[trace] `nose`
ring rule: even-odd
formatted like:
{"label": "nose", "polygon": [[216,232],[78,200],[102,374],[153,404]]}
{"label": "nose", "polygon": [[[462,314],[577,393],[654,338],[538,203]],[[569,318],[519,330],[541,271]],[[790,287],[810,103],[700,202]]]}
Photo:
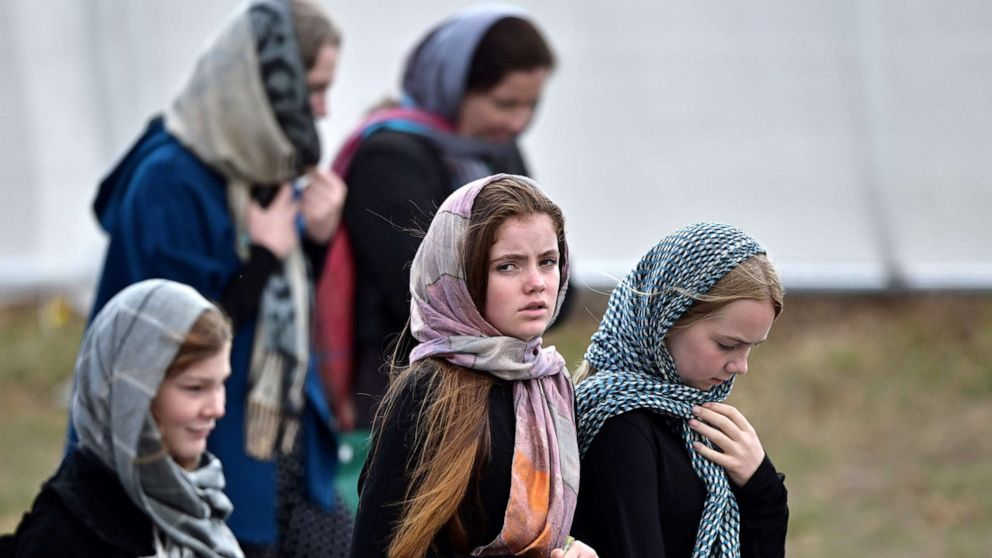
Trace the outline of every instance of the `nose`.
{"label": "nose", "polygon": [[534,110],[529,107],[524,107],[515,111],[511,117],[510,117],[508,125],[513,135],[519,135],[527,128]]}
{"label": "nose", "polygon": [[748,371],[748,362],[749,350],[740,352],[729,361],[726,367],[727,371],[734,374],[745,375]]}
{"label": "nose", "polygon": [[214,419],[223,417],[225,413],[226,399],[226,392],[224,386],[221,385],[211,393],[203,409],[203,414],[208,417]]}
{"label": "nose", "polygon": [[323,118],[327,117],[329,113],[327,100],[326,97],[326,92],[314,92],[310,94],[310,105],[315,118]]}
{"label": "nose", "polygon": [[536,267],[534,267],[529,270],[525,283],[525,289],[527,293],[542,292],[546,289],[546,283],[545,278],[541,270]]}

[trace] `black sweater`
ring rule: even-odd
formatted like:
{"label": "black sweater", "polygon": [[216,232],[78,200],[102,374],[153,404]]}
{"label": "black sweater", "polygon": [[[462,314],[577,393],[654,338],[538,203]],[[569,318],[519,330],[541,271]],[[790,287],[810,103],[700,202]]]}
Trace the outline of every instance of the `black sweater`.
{"label": "black sweater", "polygon": [[[356,515],[351,554],[352,558],[369,558],[384,557],[386,549],[392,540],[392,529],[401,514],[400,503],[404,498],[410,478],[407,463],[414,449],[413,430],[426,390],[424,383],[411,380],[377,437],[377,451],[375,441],[359,481],[360,501]],[[488,400],[491,444],[488,462],[470,492],[477,494],[478,506],[462,506],[469,512],[465,522],[472,547],[486,545],[496,538],[501,530],[510,492],[511,472],[515,435],[515,420],[512,383],[495,379]],[[450,557],[464,556],[451,551],[448,539],[443,533],[434,538],[439,556]]]}
{"label": "black sweater", "polygon": [[[706,494],[702,481],[692,468],[684,442],[671,426],[674,419],[642,408],[606,420],[583,459],[578,504],[571,534],[596,549],[600,558],[643,557],[683,558],[691,556]],[[741,512],[741,556],[745,558],[783,557],[788,516],[787,493],[783,480],[767,457],[744,487],[732,487]]]}
{"label": "black sweater", "polygon": [[44,484],[30,511],[25,514],[13,538],[7,537],[0,539],[0,557],[130,558],[154,555],[152,521],[128,497],[115,474],[108,469],[86,450],[70,452],[55,475]]}

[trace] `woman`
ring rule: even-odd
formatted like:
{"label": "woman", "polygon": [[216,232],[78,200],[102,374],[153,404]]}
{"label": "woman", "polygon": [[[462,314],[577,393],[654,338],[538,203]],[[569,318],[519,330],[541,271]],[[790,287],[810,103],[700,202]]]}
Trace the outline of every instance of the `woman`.
{"label": "woman", "polygon": [[453,193],[440,207],[415,257],[411,271],[411,330],[418,343],[410,353],[410,367],[396,369],[375,424],[373,451],[365,467],[351,555],[355,557],[419,558],[425,556],[596,556],[590,549],[578,541],[564,554],[578,484],[578,457],[574,427],[573,394],[562,357],[551,347],[541,348],[541,335],[556,316],[567,286],[567,251],[562,213],[528,178],[498,175],[474,181]]}
{"label": "woman", "polygon": [[[406,63],[402,82],[403,98],[374,111],[347,141],[332,167],[350,184],[343,217],[345,232],[335,238],[318,301],[325,328],[324,340],[330,360],[323,370],[336,384],[334,406],[343,428],[369,429],[377,401],[386,390],[387,348],[409,319],[408,291],[409,267],[420,241],[408,231],[424,229],[434,209],[457,187],[493,173],[529,174],[516,141],[530,123],[555,60],[546,40],[523,12],[505,5],[470,8],[437,25],[415,48]],[[409,346],[403,346],[400,354],[405,358]]]}
{"label": "woman", "polygon": [[325,95],[333,80],[341,38],[339,30],[313,0],[251,0],[235,11],[204,49],[188,79],[162,117],[154,119],[144,135],[102,183],[93,207],[110,241],[96,296],[95,311],[124,286],[157,276],[187,283],[222,305],[234,323],[228,413],[209,440],[210,449],[224,462],[229,482],[226,490],[236,509],[228,522],[249,556],[283,555],[308,554],[313,547],[341,548],[349,538],[350,518],[339,516],[332,488],[337,452],[333,421],[311,357],[313,270],[321,271],[327,246],[339,220],[345,187],[337,177],[316,168],[321,152],[315,119],[326,115]]}
{"label": "woman", "polygon": [[737,409],[725,403],[737,375],[746,374],[749,351],[766,338],[783,305],[783,290],[762,246],[738,229],[727,225],[703,223],[677,230],[654,247],[611,295],[606,313],[576,374],[580,448],[582,452],[582,484],[573,532],[595,546],[604,557],[650,556],[681,557],[697,556],[748,557],[783,556],[788,514],[786,489],[749,422]]}
{"label": "woman", "polygon": [[107,557],[170,556],[242,557],[242,552],[223,519],[231,512],[231,502],[223,495],[224,477],[219,460],[206,451],[206,438],[225,411],[224,381],[230,373],[231,329],[221,311],[188,286],[164,280],[147,280],[124,289],[106,305],[87,328],[76,363],[76,390],[70,415],[79,435],[79,448],[68,455],[57,472],[45,485],[16,531],[10,556]]}

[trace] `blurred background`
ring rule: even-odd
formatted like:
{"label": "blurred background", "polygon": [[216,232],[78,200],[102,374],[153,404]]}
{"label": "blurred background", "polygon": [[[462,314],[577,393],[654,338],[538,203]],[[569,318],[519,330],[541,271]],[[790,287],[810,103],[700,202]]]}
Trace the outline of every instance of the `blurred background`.
{"label": "blurred background", "polygon": [[[979,0],[810,0],[743,2],[636,0],[614,3],[573,0],[566,2],[519,1],[549,37],[560,62],[524,146],[536,178],[565,210],[580,303],[552,337],[573,364],[577,363],[614,284],[655,241],[682,224],[703,220],[727,221],[745,228],[768,248],[789,290],[785,313],[730,400],[751,418],[776,465],[786,473],[791,497],[790,554],[802,556],[983,556],[992,540],[992,442],[986,434],[992,412],[992,176],[992,4]],[[237,1],[0,0],[0,299],[0,532],[10,531],[58,461],[65,422],[65,394],[105,244],[90,210],[97,183],[177,90],[200,48]],[[327,159],[367,108],[397,90],[403,57],[428,27],[469,2],[451,0],[322,2],[346,32],[328,119],[321,125]]]}

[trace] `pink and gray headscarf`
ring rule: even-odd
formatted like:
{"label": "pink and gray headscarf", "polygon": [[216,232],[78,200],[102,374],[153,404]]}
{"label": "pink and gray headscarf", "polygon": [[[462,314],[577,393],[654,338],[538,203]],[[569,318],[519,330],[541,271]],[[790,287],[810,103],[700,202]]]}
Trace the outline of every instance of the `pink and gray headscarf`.
{"label": "pink and gray headscarf", "polygon": [[[572,522],[579,479],[579,465],[572,388],[562,356],[552,347],[543,348],[541,337],[526,341],[503,335],[484,318],[472,300],[466,282],[462,255],[474,201],[483,188],[497,180],[511,178],[537,190],[537,184],[525,177],[499,174],[474,181],[456,190],[440,207],[414,259],[411,272],[411,331],[419,343],[410,353],[411,362],[431,357],[512,381],[515,410],[515,442],[510,495],[500,535],[492,542],[473,551],[478,556],[533,553],[542,556],[563,545]],[[568,282],[567,247],[562,246],[562,273],[554,317],[560,309]]]}

